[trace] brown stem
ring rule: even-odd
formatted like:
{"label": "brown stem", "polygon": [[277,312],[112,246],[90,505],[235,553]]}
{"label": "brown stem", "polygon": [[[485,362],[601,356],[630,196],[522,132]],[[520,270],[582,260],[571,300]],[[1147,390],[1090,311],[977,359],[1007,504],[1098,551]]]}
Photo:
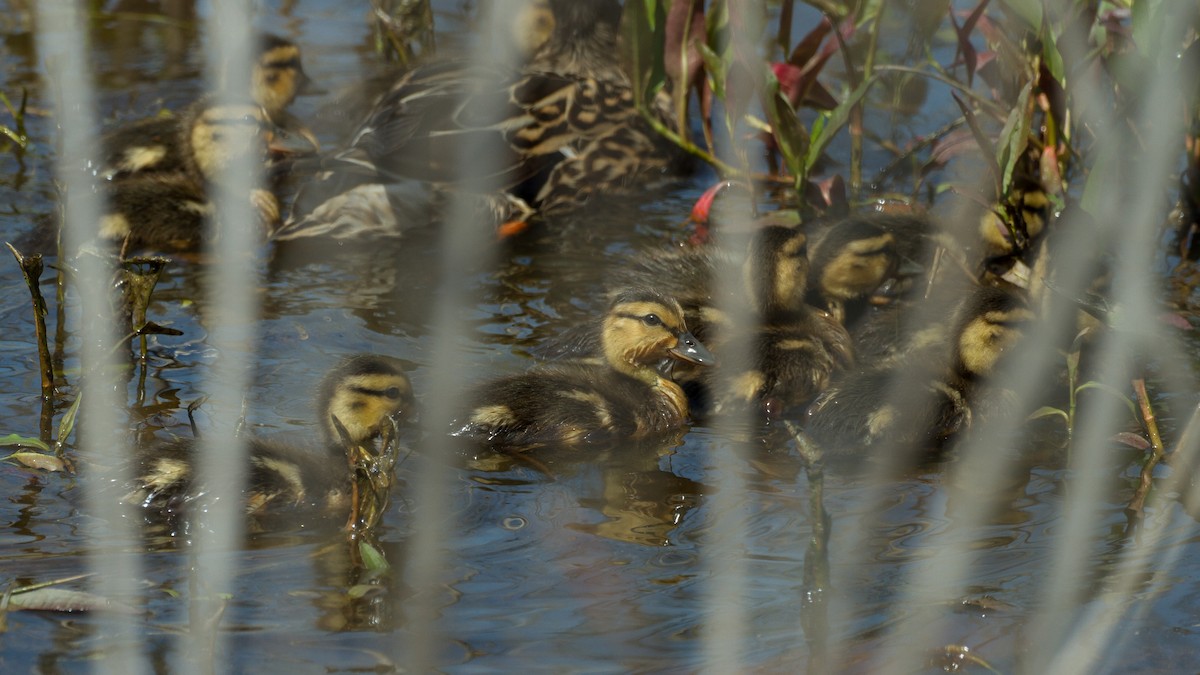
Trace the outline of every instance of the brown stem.
{"label": "brown stem", "polygon": [[1153,470],[1165,455],[1155,416],[1148,396],[1143,378],[1132,380],[1136,398],[1151,441],[1151,455],[1143,466],[1139,479],[1139,483],[1133,498],[1126,510],[1127,515],[1132,520],[1140,520],[1143,514],[1143,508],[1146,497],[1151,486]]}
{"label": "brown stem", "polygon": [[48,310],[39,285],[43,264],[41,255],[25,257],[10,243],[6,243],[21,269],[26,283],[30,291],[34,308],[35,329],[41,369],[41,392],[43,401],[52,401],[54,392],[54,374],[47,339],[45,317]]}

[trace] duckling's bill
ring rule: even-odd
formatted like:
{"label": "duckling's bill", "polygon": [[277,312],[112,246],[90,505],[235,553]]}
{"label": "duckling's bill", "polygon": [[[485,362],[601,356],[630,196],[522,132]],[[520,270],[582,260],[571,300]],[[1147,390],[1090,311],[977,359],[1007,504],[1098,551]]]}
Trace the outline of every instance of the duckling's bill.
{"label": "duckling's bill", "polygon": [[684,331],[678,337],[678,344],[667,352],[675,359],[698,365],[712,366],[716,364],[716,357],[689,331]]}

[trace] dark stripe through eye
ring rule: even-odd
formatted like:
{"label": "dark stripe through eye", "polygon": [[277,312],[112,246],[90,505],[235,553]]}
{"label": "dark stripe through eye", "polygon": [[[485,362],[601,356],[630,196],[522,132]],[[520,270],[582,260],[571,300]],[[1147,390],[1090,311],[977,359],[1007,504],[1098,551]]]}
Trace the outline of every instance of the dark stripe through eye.
{"label": "dark stripe through eye", "polygon": [[300,58],[291,58],[291,59],[267,62],[263,67],[270,69],[300,69]]}

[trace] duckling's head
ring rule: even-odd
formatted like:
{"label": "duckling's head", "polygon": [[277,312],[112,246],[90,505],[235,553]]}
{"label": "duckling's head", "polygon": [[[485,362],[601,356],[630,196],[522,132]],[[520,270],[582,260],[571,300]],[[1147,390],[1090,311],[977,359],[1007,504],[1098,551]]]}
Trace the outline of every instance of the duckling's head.
{"label": "duckling's head", "polygon": [[345,440],[355,443],[361,443],[379,435],[392,419],[407,415],[412,409],[414,401],[411,385],[399,360],[385,356],[370,354],[361,354],[344,359],[324,379],[319,388],[317,404],[322,417],[323,431],[330,443],[339,445],[345,431]]}
{"label": "duckling's head", "polygon": [[621,6],[618,0],[532,0],[525,16],[529,19],[515,28],[521,35],[517,43],[531,48],[530,68],[569,75],[615,79],[621,77],[617,56],[617,43],[621,13]]}
{"label": "duckling's head", "polygon": [[271,119],[277,119],[300,93],[315,93],[315,86],[302,68],[300,48],[290,40],[271,34],[264,33],[257,38],[258,53],[251,77],[251,91],[253,100],[263,107]]}
{"label": "duckling's head", "polygon": [[512,33],[513,42],[521,56],[526,59],[532,58],[547,44],[553,35],[556,24],[555,14],[551,6],[550,0],[526,0],[521,7],[510,26]]}
{"label": "duckling's head", "polygon": [[648,381],[656,382],[665,365],[677,360],[702,365],[712,365],[716,358],[687,330],[680,305],[675,299],[650,289],[630,289],[621,292],[614,298],[604,319],[602,331],[602,343],[606,361],[620,372]]}
{"label": "duckling's head", "polygon": [[984,244],[985,256],[990,259],[1019,255],[1029,249],[1032,243],[1044,230],[1051,208],[1050,198],[1038,183],[1028,180],[1014,189],[1007,200],[984,212],[979,222],[979,233]]}
{"label": "duckling's head", "polygon": [[248,156],[257,164],[265,161],[269,143],[274,140],[274,134],[265,112],[261,107],[253,103],[221,103],[210,100],[197,104],[187,125],[187,141],[200,174],[209,181],[216,181],[236,157]]}
{"label": "duckling's head", "polygon": [[809,266],[806,235],[798,229],[781,226],[766,226],[756,232],[750,244],[746,263],[743,269],[744,281],[748,292],[762,313],[777,310],[794,310],[803,304],[806,291]]}
{"label": "duckling's head", "polygon": [[993,287],[981,287],[964,301],[959,319],[956,345],[960,367],[965,375],[983,377],[993,374],[998,362],[1026,333],[1035,315],[1023,298],[1014,293]]}
{"label": "duckling's head", "polygon": [[827,300],[846,301],[864,297],[879,288],[884,281],[895,274],[899,264],[895,234],[867,219],[851,218],[834,226],[817,246],[812,259],[811,283]]}

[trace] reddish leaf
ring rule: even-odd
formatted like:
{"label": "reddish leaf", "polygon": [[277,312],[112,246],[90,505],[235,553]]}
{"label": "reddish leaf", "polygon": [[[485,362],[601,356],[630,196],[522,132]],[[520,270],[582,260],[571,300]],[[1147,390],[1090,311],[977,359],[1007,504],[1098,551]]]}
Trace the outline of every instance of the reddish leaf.
{"label": "reddish leaf", "polygon": [[978,153],[978,146],[972,133],[966,129],[959,129],[946,134],[932,144],[929,162],[931,168],[944,165],[955,157],[965,153]]}
{"label": "reddish leaf", "polygon": [[789,57],[787,63],[794,66],[800,67],[812,60],[821,44],[833,27],[832,23],[827,16],[797,43]]}
{"label": "reddish leaf", "polygon": [[1119,432],[1112,437],[1113,441],[1120,443],[1139,450],[1148,450],[1152,447],[1149,441],[1140,435],[1130,432]]}
{"label": "reddish leaf", "polygon": [[972,84],[977,65],[976,51],[970,41],[970,37],[990,0],[981,0],[975,8],[966,18],[960,29],[955,18],[955,12],[951,10],[950,17],[957,36],[958,48],[956,56],[961,54],[967,69],[967,80],[968,86]]}
{"label": "reddish leaf", "polygon": [[717,183],[706,190],[696,201],[691,211],[690,219],[696,223],[705,224],[709,221],[713,204],[718,194],[733,185],[732,181],[725,180]]}
{"label": "reddish leaf", "polygon": [[1163,324],[1182,330],[1189,331],[1194,330],[1194,326],[1183,316],[1174,312],[1165,312],[1158,315],[1158,321]]}

